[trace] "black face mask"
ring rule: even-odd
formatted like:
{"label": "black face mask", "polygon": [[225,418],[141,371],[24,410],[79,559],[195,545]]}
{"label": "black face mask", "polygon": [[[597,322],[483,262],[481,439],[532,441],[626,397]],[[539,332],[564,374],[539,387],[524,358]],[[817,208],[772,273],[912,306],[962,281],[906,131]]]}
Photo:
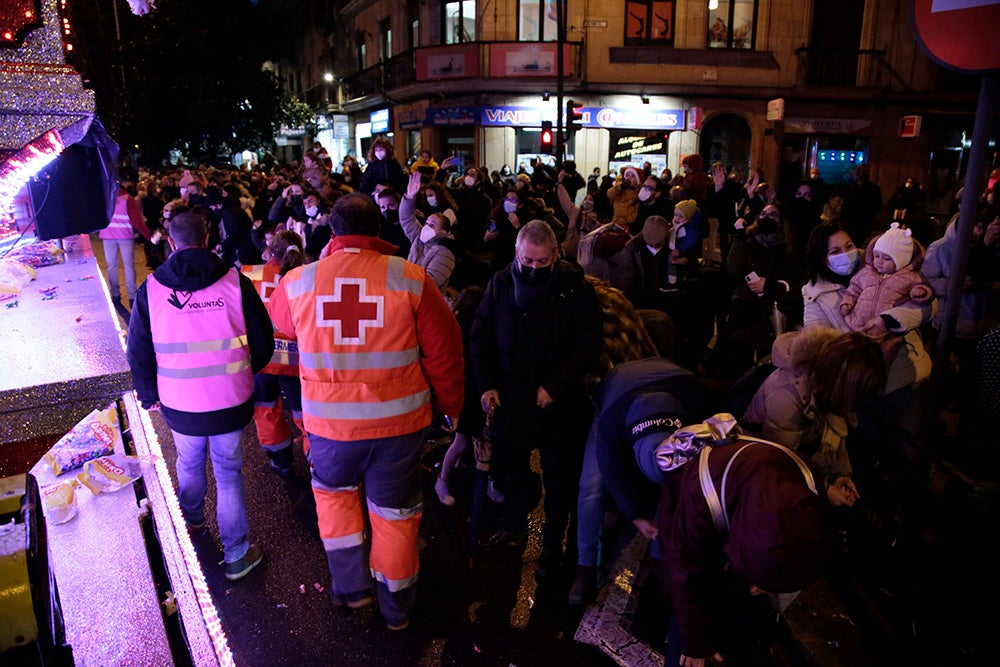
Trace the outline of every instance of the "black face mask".
{"label": "black face mask", "polygon": [[530,286],[539,286],[551,279],[553,272],[553,266],[539,267],[524,267],[519,262],[515,262],[515,275],[526,284]]}
{"label": "black face mask", "polygon": [[758,220],[758,234],[767,235],[775,233],[778,228],[778,223],[776,219],[768,217],[760,217]]}
{"label": "black face mask", "polygon": [[385,219],[392,224],[399,224],[399,215],[398,210],[387,210],[384,214]]}
{"label": "black face mask", "polygon": [[288,204],[292,206],[300,205],[302,203],[303,197],[302,195],[293,195],[295,194],[289,196],[288,200]]}

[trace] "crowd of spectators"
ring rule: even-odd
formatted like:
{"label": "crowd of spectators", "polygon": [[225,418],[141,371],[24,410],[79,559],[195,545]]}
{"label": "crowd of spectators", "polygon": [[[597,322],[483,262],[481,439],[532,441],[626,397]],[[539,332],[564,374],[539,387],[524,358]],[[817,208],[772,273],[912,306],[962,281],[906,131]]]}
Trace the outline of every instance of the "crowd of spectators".
{"label": "crowd of spectators", "polygon": [[[133,185],[150,230],[169,228],[171,218],[189,210],[210,222],[210,246],[231,266],[262,264],[276,232],[299,235],[307,263],[325,258],[331,237],[329,211],[338,198],[356,190],[372,197],[382,211],[378,236],[397,248],[396,254],[423,268],[458,315],[465,342],[467,404],[435,489],[442,503],[457,504],[450,477],[472,453],[471,440],[481,435],[485,413],[495,412],[489,493],[495,507],[482,537],[482,549],[502,549],[525,544],[528,515],[544,485],[543,549],[535,577],[552,583],[566,567],[576,568],[568,598],[576,604],[592,598],[601,561],[597,544],[604,521],[604,500],[648,538],[658,539],[668,567],[687,568],[696,552],[678,552],[678,531],[697,534],[699,549],[717,550],[692,576],[704,577],[709,566],[741,565],[710,585],[735,600],[728,617],[716,620],[676,570],[663,577],[677,604],[679,648],[667,652],[683,664],[695,664],[717,650],[741,652],[724,641],[711,643],[699,623],[730,627],[745,595],[789,592],[809,580],[796,567],[783,579],[776,563],[737,563],[740,558],[769,559],[768,544],[746,547],[735,524],[727,540],[707,538],[708,504],[696,511],[697,473],[660,464],[678,427],[732,410],[741,427],[724,430],[716,445],[737,433],[760,435],[793,453],[758,452],[740,459],[746,486],[760,485],[776,515],[782,516],[787,503],[815,495],[831,505],[851,505],[866,491],[855,483],[848,443],[862,405],[882,415],[896,427],[915,432],[932,363],[928,348],[936,335],[958,249],[955,218],[940,230],[921,216],[919,183],[910,177],[887,202],[863,165],[848,186],[829,186],[814,169],[784,202],[759,169],[743,180],[697,155],[683,156],[676,176],[639,164],[602,176],[597,167],[585,178],[572,159],[557,165],[538,160],[517,170],[470,166],[423,151],[405,168],[388,139],[373,140],[362,170],[352,155],[336,168],[318,144],[298,163],[278,165],[268,171],[229,169],[142,171]],[[960,306],[955,350],[972,427],[977,406],[995,404],[1000,238],[1000,214],[991,188],[981,197]],[[809,533],[797,557],[820,560],[813,512],[789,513],[789,531]],[[805,479],[787,494],[767,480],[788,467]],[[163,261],[168,249],[150,243],[146,253],[151,266]],[[788,535],[764,531],[755,539],[797,542]],[[532,450],[540,451],[542,484],[529,463]],[[748,389],[738,381],[769,362]],[[746,394],[741,403],[724,390],[733,383]],[[743,575],[741,594],[731,592],[728,579]],[[739,522],[741,500],[737,493],[729,510]]]}

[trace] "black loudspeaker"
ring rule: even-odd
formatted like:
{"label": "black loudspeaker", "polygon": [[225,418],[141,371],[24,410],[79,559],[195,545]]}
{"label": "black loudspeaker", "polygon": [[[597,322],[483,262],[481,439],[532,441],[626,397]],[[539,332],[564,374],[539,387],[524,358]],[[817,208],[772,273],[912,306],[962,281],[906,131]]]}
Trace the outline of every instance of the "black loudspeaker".
{"label": "black loudspeaker", "polygon": [[98,147],[78,144],[74,144],[67,147],[56,159],[29,182],[29,192],[37,223],[38,237],[42,240],[55,239],[103,229],[109,224],[108,206],[104,162]]}

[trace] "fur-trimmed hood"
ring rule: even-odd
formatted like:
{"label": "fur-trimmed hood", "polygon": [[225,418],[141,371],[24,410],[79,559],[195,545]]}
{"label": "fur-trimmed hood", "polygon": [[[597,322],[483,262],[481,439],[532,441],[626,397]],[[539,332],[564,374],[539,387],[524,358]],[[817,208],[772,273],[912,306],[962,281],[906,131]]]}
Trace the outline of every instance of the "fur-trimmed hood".
{"label": "fur-trimmed hood", "polygon": [[817,358],[823,346],[828,342],[840,336],[841,332],[829,327],[821,326],[814,326],[801,331],[793,331],[778,336],[773,344],[771,358],[772,362],[777,368],[790,370],[801,373]]}

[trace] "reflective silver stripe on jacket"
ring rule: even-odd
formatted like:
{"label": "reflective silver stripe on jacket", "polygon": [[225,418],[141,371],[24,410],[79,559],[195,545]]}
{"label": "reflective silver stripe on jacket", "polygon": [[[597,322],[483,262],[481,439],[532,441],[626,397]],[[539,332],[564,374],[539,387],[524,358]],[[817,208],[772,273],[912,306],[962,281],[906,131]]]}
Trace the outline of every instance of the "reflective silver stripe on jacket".
{"label": "reflective silver stripe on jacket", "polygon": [[166,378],[181,379],[189,379],[210,377],[235,374],[251,368],[250,360],[244,359],[239,361],[223,364],[205,366],[189,368],[171,368],[163,366],[157,366],[157,374]]}
{"label": "reflective silver stripe on jacket", "polygon": [[169,343],[161,342],[154,342],[154,352],[162,354],[196,353],[207,352],[215,352],[242,348],[248,345],[248,338],[246,334],[232,338],[202,341]]}
{"label": "reflective silver stripe on jacket", "polygon": [[420,352],[418,346],[400,351],[370,352],[332,353],[331,352],[299,353],[299,360],[303,367],[315,370],[321,370],[326,369],[340,371],[399,368],[418,363]]}
{"label": "reflective silver stripe on jacket", "polygon": [[291,281],[286,284],[286,292],[289,299],[299,297],[314,290],[316,281],[317,267],[318,263],[304,265],[301,274],[297,280]]}
{"label": "reflective silver stripe on jacket", "polygon": [[303,397],[302,403],[304,412],[314,417],[337,420],[366,420],[392,418],[412,412],[428,404],[430,400],[430,390],[425,390],[397,399],[378,402],[361,402],[339,403],[310,400]]}
{"label": "reflective silver stripe on jacket", "polygon": [[417,296],[422,295],[423,281],[412,278],[405,277],[405,267],[407,262],[403,258],[392,256],[388,262],[386,280],[386,289],[394,291],[408,291]]}

